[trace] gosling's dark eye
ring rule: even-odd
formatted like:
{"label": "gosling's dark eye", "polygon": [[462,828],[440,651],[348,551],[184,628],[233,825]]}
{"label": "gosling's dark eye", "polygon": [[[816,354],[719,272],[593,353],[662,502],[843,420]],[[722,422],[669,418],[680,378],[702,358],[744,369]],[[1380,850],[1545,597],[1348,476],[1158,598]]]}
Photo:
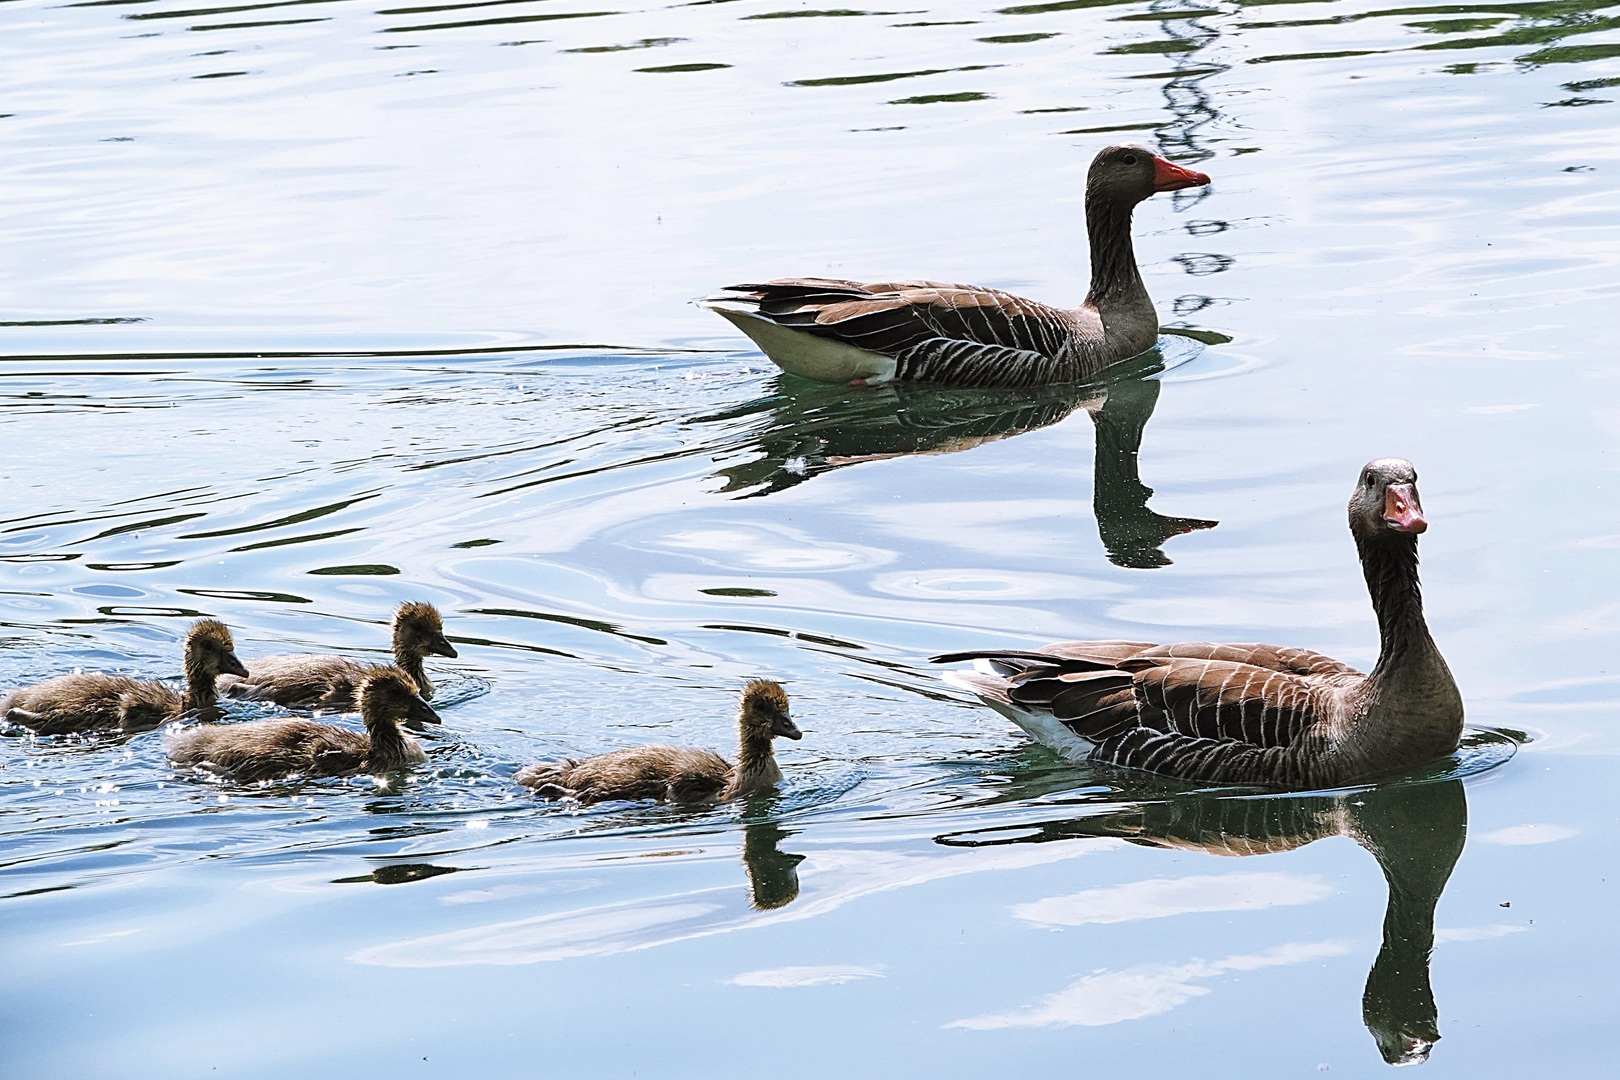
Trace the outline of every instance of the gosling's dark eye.
{"label": "gosling's dark eye", "polygon": [[1365,486],[1371,489],[1374,485],[1374,479],[1371,474],[1367,474],[1364,479]]}

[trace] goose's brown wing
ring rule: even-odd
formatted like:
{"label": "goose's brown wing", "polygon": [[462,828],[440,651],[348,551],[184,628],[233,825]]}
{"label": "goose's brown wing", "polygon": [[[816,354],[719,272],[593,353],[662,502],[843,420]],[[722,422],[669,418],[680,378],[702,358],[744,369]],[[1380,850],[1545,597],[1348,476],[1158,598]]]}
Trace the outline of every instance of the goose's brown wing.
{"label": "goose's brown wing", "polygon": [[240,781],[253,781],[302,774],[319,776],[342,775],[357,771],[370,745],[365,735],[299,718],[222,725],[198,725],[176,733],[166,740],[168,756],[178,764],[201,766],[210,771]]}
{"label": "goose's brown wing", "polygon": [[84,672],[57,677],[17,689],[0,700],[0,716],[45,736],[122,728],[131,732],[154,727],[184,710],[184,696],[166,684],[118,675]]}
{"label": "goose's brown wing", "polygon": [[1290,746],[1320,715],[1321,685],[1304,675],[1225,660],[1188,658],[1137,658],[1123,663],[1136,668],[1135,687],[1140,706],[1140,726],[1156,731],[1213,739],[1232,739],[1260,748]]}
{"label": "goose's brown wing", "polygon": [[923,281],[865,283],[821,278],[784,278],[763,283],[734,285],[712,300],[740,306],[779,325],[896,359],[895,378],[967,385],[1014,386],[1073,381],[1091,373],[1069,349],[1080,326],[1073,313],[993,289],[968,285]]}
{"label": "goose's brown wing", "polygon": [[[1077,734],[1097,743],[1136,728],[1213,740],[1235,740],[1260,748],[1289,746],[1320,716],[1322,685],[1319,675],[1282,669],[1278,655],[1265,656],[1279,666],[1269,667],[1206,656],[1170,656],[1163,653],[1183,646],[1149,646],[1136,642],[1064,642],[1037,650],[985,650],[935,656],[934,661],[988,660],[1005,683],[1005,698],[1016,705],[1048,711]],[[1187,646],[1194,654],[1230,649],[1245,653],[1253,647],[1201,645]],[[1354,673],[1340,665],[1331,674]]]}
{"label": "goose's brown wing", "polygon": [[866,283],[818,278],[785,278],[762,283],[731,286],[727,292],[756,302],[757,313],[783,326],[801,329],[892,357],[929,339],[943,338],[1046,355],[1056,355],[1075,330],[1073,314],[998,290],[968,285],[923,281]]}
{"label": "goose's brown wing", "polygon": [[376,666],[336,655],[293,655],[256,658],[249,665],[249,675],[245,678],[227,675],[219,676],[219,687],[227,696],[249,700],[266,701],[293,708],[348,708],[354,705],[354,689]]}
{"label": "goose's brown wing", "polygon": [[1186,642],[1148,647],[1135,653],[1136,658],[1166,658],[1223,661],[1279,672],[1305,676],[1358,675],[1363,673],[1338,660],[1310,650],[1262,644],[1221,644],[1205,642]]}
{"label": "goose's brown wing", "polygon": [[1281,672],[1307,676],[1360,675],[1360,671],[1331,657],[1311,650],[1263,644],[1237,644],[1202,642],[1185,642],[1162,644],[1118,640],[1061,642],[1048,645],[1031,652],[1059,657],[1105,657],[1113,660],[1158,659],[1162,658],[1225,661]]}
{"label": "goose's brown wing", "polygon": [[622,749],[580,760],[570,760],[548,770],[532,767],[519,776],[519,782],[539,787],[550,785],[575,796],[582,804],[610,800],[651,800],[701,801],[717,794],[729,780],[730,764],[711,751],[663,745],[651,745]]}

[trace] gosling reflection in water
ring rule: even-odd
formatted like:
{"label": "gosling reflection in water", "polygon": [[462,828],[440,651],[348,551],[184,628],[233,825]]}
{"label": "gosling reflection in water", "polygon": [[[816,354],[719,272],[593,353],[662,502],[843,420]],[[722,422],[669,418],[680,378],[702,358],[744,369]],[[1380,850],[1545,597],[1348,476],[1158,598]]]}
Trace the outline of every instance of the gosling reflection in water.
{"label": "gosling reflection in water", "polygon": [[1170,537],[1215,526],[1217,521],[1163,516],[1146,506],[1153,492],[1138,477],[1138,454],[1145,426],[1158,401],[1160,364],[1156,360],[1100,383],[1010,390],[949,388],[899,383],[864,389],[807,385],[795,379],[790,390],[778,376],[776,393],[709,419],[729,421],[768,412],[767,423],[746,436],[761,453],[756,459],[720,470],[725,492],[743,492],[742,497],[764,496],[784,490],[822,473],[850,465],[912,455],[955,453],[1058,423],[1083,408],[1095,422],[1094,511],[1109,560],[1122,567],[1147,568],[1169,564],[1160,547]]}
{"label": "gosling reflection in water", "polygon": [[1386,1063],[1397,1065],[1424,1062],[1440,1035],[1430,976],[1435,907],[1465,844],[1467,819],[1466,797],[1460,780],[1427,783],[1407,783],[1337,795],[1255,798],[1180,798],[1106,815],[1017,827],[1018,836],[1001,838],[993,830],[940,837],[937,842],[953,847],[1042,842],[1083,837],[1113,837],[1148,846],[1228,856],[1248,856],[1292,850],[1328,836],[1348,836],[1375,857],[1389,886],[1381,948],[1369,973],[1363,997],[1363,1019]]}
{"label": "gosling reflection in water", "polygon": [[780,851],[778,844],[794,834],[771,821],[747,824],[745,828],[742,858],[747,872],[750,904],[755,910],[766,911],[781,908],[792,902],[799,894],[798,865],[806,856]]}

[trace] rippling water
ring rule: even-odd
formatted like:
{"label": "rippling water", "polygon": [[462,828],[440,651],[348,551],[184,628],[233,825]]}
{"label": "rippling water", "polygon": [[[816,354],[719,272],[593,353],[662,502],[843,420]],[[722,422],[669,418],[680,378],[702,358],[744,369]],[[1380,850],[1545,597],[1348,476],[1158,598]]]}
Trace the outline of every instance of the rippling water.
{"label": "rippling water", "polygon": [[[978,1075],[1085,1070],[1107,1076],[1369,1074],[1414,1059],[1430,1074],[1604,1076],[1612,1070],[1614,788],[1620,391],[1610,355],[1620,278],[1620,7],[1579,1],[1391,8],[1363,2],[941,4],[860,10],[741,0],[616,10],[594,0],[493,0],[368,9],[349,1],[230,4],[8,2],[0,22],[0,687],[83,667],[176,677],[183,628],[200,613],[226,620],[244,657],[306,649],[382,655],[397,601],[437,603],[461,657],[435,663],[445,724],[410,777],[245,786],[204,781],[165,764],[159,736],[0,740],[1,1075],[389,1074]],[[1374,790],[1276,798],[1208,792],[1065,765],[941,683],[925,656],[973,644],[1098,637],[1276,640],[1370,663],[1377,638],[1341,509],[1362,461],[1393,452],[1417,461],[1432,527],[1423,542],[1429,620],[1466,696],[1472,732],[1458,759]],[[788,273],[972,281],[1072,303],[1086,287],[1081,185],[1092,153],[1117,139],[1145,140],[1215,179],[1138,209],[1137,254],[1168,329],[1157,353],[1095,385],[1030,393],[820,387],[783,376],[724,323],[686,302],[722,284]],[[807,737],[784,751],[780,794],[720,810],[536,804],[508,780],[526,762],[659,739],[729,748],[731,695],[750,676],[782,678]]]}

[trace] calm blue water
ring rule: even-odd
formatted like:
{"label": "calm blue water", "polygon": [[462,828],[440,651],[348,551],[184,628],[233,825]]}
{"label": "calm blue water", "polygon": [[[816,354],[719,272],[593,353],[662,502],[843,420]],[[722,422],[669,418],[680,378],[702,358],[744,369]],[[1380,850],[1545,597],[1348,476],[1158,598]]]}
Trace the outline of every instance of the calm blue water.
{"label": "calm blue water", "polygon": [[[1609,1076],[1615,1054],[1617,786],[1620,372],[1612,362],[1620,248],[1620,6],[1570,2],[1384,8],[1361,2],[888,5],[872,12],[743,0],[633,9],[585,0],[438,3],[372,10],[349,1],[234,4],[6,2],[0,18],[0,687],[84,667],[177,676],[180,635],[200,612],[226,620],[244,657],[305,649],[380,655],[400,599],[437,603],[461,658],[437,663],[445,720],[424,767],[389,788],[367,778],[248,787],[208,783],[167,766],[158,737],[0,741],[0,1076],[145,1076],[886,1075],[1365,1076],[1426,1052],[1425,1076]],[[1416,461],[1431,527],[1422,542],[1429,621],[1465,695],[1473,733],[1458,760],[1368,792],[1244,799],[1068,766],[941,682],[924,658],[951,648],[1084,637],[1279,641],[1370,664],[1378,642],[1342,508],[1362,462],[1391,453]],[[787,378],[692,298],[728,282],[789,274],[972,281],[1073,304],[1087,282],[1081,190],[1092,153],[1115,140],[1143,140],[1215,178],[1137,211],[1137,251],[1167,327],[1159,354],[1094,386],[1023,394],[822,387]],[[731,748],[733,694],[751,676],[781,678],[807,737],[783,751],[779,795],[706,812],[614,804],[573,811],[535,803],[508,780],[526,762],[656,740]]]}

